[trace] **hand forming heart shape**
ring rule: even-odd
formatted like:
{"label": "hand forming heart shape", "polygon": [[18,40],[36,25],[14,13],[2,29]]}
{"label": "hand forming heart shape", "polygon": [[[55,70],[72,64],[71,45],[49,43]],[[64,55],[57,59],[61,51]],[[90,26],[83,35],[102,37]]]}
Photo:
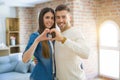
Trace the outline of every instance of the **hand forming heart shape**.
{"label": "hand forming heart shape", "polygon": [[47,33],[49,39],[50,38],[55,38],[56,36],[56,35],[55,31],[51,29],[49,33]]}
{"label": "hand forming heart shape", "polygon": [[60,31],[59,31],[55,28],[51,29],[45,29],[43,33],[41,35],[42,42],[44,40],[49,40],[53,41],[54,40],[60,41],[64,38],[63,37]]}

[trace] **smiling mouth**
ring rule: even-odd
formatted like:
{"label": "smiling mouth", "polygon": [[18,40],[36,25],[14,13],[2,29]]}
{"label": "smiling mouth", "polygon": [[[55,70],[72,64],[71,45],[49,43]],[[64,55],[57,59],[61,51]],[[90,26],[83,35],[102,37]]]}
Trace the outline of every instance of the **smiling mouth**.
{"label": "smiling mouth", "polygon": [[50,22],[48,25],[51,26]]}
{"label": "smiling mouth", "polygon": [[59,24],[60,27],[63,27],[64,24]]}
{"label": "smiling mouth", "polygon": [[47,24],[48,27],[51,27],[53,25],[51,24]]}

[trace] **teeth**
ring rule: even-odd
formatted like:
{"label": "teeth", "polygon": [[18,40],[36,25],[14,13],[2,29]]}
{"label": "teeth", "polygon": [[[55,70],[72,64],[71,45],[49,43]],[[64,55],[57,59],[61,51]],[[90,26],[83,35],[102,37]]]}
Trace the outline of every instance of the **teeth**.
{"label": "teeth", "polygon": [[61,27],[63,24],[60,24]]}
{"label": "teeth", "polygon": [[52,24],[49,23],[48,25],[50,26]]}

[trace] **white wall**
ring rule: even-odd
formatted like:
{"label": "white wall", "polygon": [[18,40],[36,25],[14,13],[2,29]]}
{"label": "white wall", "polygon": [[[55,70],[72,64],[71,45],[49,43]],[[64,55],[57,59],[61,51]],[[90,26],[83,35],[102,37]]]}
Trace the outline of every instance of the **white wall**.
{"label": "white wall", "polygon": [[5,18],[4,17],[0,17],[0,43],[2,43],[2,42],[6,44],[6,36],[4,35],[6,35],[5,31],[6,33],[5,22]]}
{"label": "white wall", "polygon": [[6,44],[6,23],[5,25],[6,22],[5,21],[7,17],[16,17],[16,8],[12,7],[9,7],[4,5],[0,5],[0,43],[4,42],[2,43]]}

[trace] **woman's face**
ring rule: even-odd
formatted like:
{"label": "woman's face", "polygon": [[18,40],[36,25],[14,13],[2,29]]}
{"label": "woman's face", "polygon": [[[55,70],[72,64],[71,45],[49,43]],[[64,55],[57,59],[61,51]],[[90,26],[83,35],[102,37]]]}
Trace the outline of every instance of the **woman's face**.
{"label": "woman's face", "polygon": [[45,13],[45,14],[43,18],[44,24],[46,28],[51,28],[53,26],[54,22],[54,16],[52,12],[49,12]]}

